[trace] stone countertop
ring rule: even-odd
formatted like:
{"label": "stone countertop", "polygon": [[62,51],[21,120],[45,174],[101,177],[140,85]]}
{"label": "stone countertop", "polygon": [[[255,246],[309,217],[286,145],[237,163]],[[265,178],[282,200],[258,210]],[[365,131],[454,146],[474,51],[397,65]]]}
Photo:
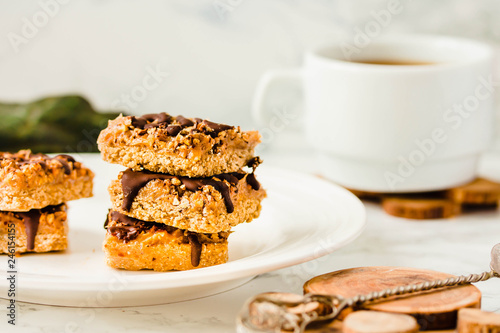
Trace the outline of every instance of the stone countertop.
{"label": "stone countertop", "polygon": [[[360,237],[345,247],[329,255],[306,263],[260,275],[242,286],[220,294],[195,300],[165,305],[119,308],[74,308],[18,303],[17,324],[14,328],[7,324],[6,312],[7,300],[0,300],[0,332],[45,332],[49,333],[64,332],[216,332],[235,332],[235,318],[246,299],[256,294],[267,291],[277,291],[301,293],[303,283],[314,276],[340,269],[361,266],[383,265],[412,267],[436,270],[458,275],[470,273],[479,273],[489,269],[490,251],[493,245],[500,242],[500,210],[466,214],[452,219],[428,221],[416,221],[393,217],[384,213],[378,205],[365,202],[367,213],[367,228]],[[271,151],[262,153],[266,165],[285,167],[312,173],[317,173],[313,156],[307,152],[300,153],[283,150],[279,152]],[[483,294],[482,309],[489,311],[500,312],[500,278],[476,284]],[[480,168],[480,174],[500,181],[500,155],[490,154],[483,159]]]}

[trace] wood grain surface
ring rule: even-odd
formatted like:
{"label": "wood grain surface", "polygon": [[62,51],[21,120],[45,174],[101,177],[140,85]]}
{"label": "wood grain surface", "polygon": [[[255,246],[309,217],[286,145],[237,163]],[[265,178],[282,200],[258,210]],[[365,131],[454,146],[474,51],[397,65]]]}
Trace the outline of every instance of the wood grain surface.
{"label": "wood grain surface", "polygon": [[[397,296],[386,300],[363,305],[361,308],[379,311],[412,315],[416,319],[422,330],[435,330],[450,329],[456,326],[458,310],[462,308],[480,308],[481,293],[475,286],[469,285],[456,287],[446,288],[436,291],[421,292],[410,296]],[[304,286],[304,293],[310,293],[328,295],[339,295],[346,298],[394,287],[403,286],[452,277],[448,274],[434,271],[420,269],[382,266],[383,267],[364,267],[341,270],[316,277],[306,282]]]}

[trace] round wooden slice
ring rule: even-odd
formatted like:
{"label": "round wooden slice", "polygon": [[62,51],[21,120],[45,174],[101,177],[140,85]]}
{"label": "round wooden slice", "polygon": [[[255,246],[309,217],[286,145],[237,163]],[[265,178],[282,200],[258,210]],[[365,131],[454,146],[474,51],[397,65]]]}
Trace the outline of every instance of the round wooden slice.
{"label": "round wooden slice", "polygon": [[461,210],[461,206],[449,199],[431,198],[414,198],[392,197],[387,197],[382,200],[382,206],[386,213],[394,216],[412,219],[429,219],[448,218],[460,214]]}
{"label": "round wooden slice", "polygon": [[348,190],[360,199],[363,200],[379,202],[381,201],[385,194],[380,192],[373,192],[363,191],[347,188]]}
{"label": "round wooden slice", "polygon": [[479,178],[465,185],[450,189],[447,193],[447,197],[458,203],[468,205],[498,205],[500,198],[500,184],[484,179]]}
{"label": "round wooden slice", "polygon": [[[391,299],[363,305],[362,308],[379,311],[413,315],[421,328],[426,330],[437,329],[448,329],[456,326],[457,312],[460,308],[472,307],[476,308],[480,307],[481,295],[480,291],[472,284],[458,287],[447,288],[437,291],[431,291],[423,292],[409,296],[398,296]],[[354,296],[396,287],[403,286],[452,277],[448,274],[434,271],[410,268],[390,267],[362,267],[333,272],[316,277],[306,282],[304,286],[304,292],[308,293],[328,295],[339,295],[345,298],[349,298]]]}
{"label": "round wooden slice", "polygon": [[495,333],[500,332],[500,314],[482,311],[478,309],[470,309],[460,309],[458,317],[457,333],[474,333],[478,332],[485,333]]}
{"label": "round wooden slice", "polygon": [[387,313],[375,311],[356,311],[347,316],[343,323],[343,332],[346,333],[417,333],[419,329],[416,319],[411,316],[402,314]]}

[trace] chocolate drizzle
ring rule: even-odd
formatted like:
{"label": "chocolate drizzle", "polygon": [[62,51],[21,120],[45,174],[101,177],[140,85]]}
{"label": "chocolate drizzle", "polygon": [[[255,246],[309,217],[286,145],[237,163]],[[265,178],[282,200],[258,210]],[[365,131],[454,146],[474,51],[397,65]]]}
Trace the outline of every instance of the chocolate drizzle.
{"label": "chocolate drizzle", "polygon": [[[246,174],[237,172],[215,175],[209,178],[193,178],[157,173],[146,171],[142,171],[136,172],[128,169],[123,172],[121,180],[123,195],[122,210],[129,211],[135,198],[142,187],[143,187],[150,181],[156,179],[160,179],[164,180],[176,178],[180,180],[187,190],[194,192],[201,189],[205,186],[211,185],[220,192],[224,200],[228,214],[234,212],[234,206],[231,197],[230,187],[226,184],[235,185],[244,178]],[[246,181],[254,190],[258,190],[260,185],[253,174],[247,174]]]}
{"label": "chocolate drizzle", "polygon": [[[128,242],[133,240],[137,238],[141,232],[149,230],[153,228],[166,231],[169,233],[173,233],[176,229],[176,228],[163,224],[159,223],[149,222],[142,221],[125,215],[115,211],[111,211],[106,221],[105,226],[109,233],[121,240]],[[117,221],[117,224],[108,227],[110,217],[112,221]]]}
{"label": "chocolate drizzle", "polygon": [[22,219],[24,224],[26,233],[27,241],[27,250],[34,250],[35,244],[35,237],[37,233],[41,214],[41,211],[38,209],[34,209],[27,212],[19,212],[15,214],[21,219]]}
{"label": "chocolate drizzle", "polygon": [[259,190],[260,188],[260,184],[257,180],[254,173],[256,169],[262,162],[261,158],[259,156],[255,156],[248,161],[246,165],[247,167],[252,168],[252,172],[247,176],[246,180],[249,185],[255,190]]}
{"label": "chocolate drizzle", "polygon": [[[235,128],[232,126],[213,122],[199,118],[194,118],[192,119],[181,116],[173,117],[164,112],[163,113],[153,114],[147,114],[140,117],[131,116],[131,122],[132,126],[139,129],[144,130],[151,128],[165,128],[168,136],[176,136],[184,129],[190,127],[194,128],[188,133],[201,133],[209,135],[216,138],[220,132]],[[138,133],[145,135],[146,131]]]}
{"label": "chocolate drizzle", "polygon": [[39,153],[33,154],[29,151],[21,151],[17,153],[12,154],[8,153],[0,153],[0,161],[5,160],[10,160],[14,161],[18,165],[35,164],[39,164],[43,169],[47,169],[47,162],[51,160],[57,160],[62,166],[66,175],[70,174],[74,167],[75,160],[70,156],[65,154],[61,154],[56,156],[52,158],[44,154]]}
{"label": "chocolate drizzle", "polygon": [[199,265],[201,256],[202,249],[202,245],[199,241],[197,236],[193,234],[189,234],[188,236],[188,240],[191,247],[191,262],[192,266],[196,267]]}
{"label": "chocolate drizzle", "polygon": [[247,167],[252,168],[253,172],[261,163],[262,165],[262,160],[259,156],[255,156],[251,158],[246,164]]}
{"label": "chocolate drizzle", "polygon": [[66,176],[67,175],[71,174],[71,172],[73,168],[73,164],[75,161],[71,156],[63,154],[59,154],[61,155],[58,155],[53,158],[61,163],[65,171]]}
{"label": "chocolate drizzle", "polygon": [[158,174],[146,171],[135,172],[130,169],[128,169],[123,172],[121,180],[123,195],[124,196],[122,206],[122,210],[129,211],[136,196],[141,188],[145,186],[149,181],[156,179],[160,179],[164,180],[173,178],[175,177],[170,175],[164,174]]}
{"label": "chocolate drizzle", "polygon": [[[191,245],[191,264],[195,267],[199,266],[202,249],[202,245],[198,237],[197,233],[183,230],[160,223],[143,221],[125,215],[115,211],[110,211],[104,226],[110,234],[119,239],[128,242],[137,238],[141,233],[152,229],[165,231],[170,234],[177,232],[181,239],[182,243]],[[112,225],[109,225],[109,221],[110,219],[116,223]]]}
{"label": "chocolate drizzle", "polygon": [[215,132],[218,133],[225,130],[232,129],[233,127],[228,125],[217,123],[212,122],[207,120],[203,120],[203,122],[201,122],[210,128]]}
{"label": "chocolate drizzle", "polygon": [[176,117],[177,122],[183,127],[187,127],[195,125],[194,124],[194,122],[189,119],[188,119],[183,116],[180,115]]}
{"label": "chocolate drizzle", "polygon": [[[220,192],[224,200],[228,214],[234,212],[234,206],[232,202],[230,192],[230,188],[222,181],[225,177],[224,173],[223,175],[217,175],[212,178],[194,178],[182,177],[178,177],[185,186],[187,190],[194,192],[201,189],[205,186],[211,185],[219,192]],[[232,185],[237,184],[238,180],[236,177],[232,177],[237,181],[235,183],[231,182]],[[214,178],[220,178],[221,180],[212,179]]]}
{"label": "chocolate drizzle", "polygon": [[41,215],[44,213],[49,214],[53,213],[61,209],[62,204],[55,206],[48,206],[44,208],[40,209],[33,209],[29,211],[25,212],[12,212],[15,216],[23,221],[25,228],[27,240],[27,250],[34,250],[35,244],[35,239],[38,229]]}
{"label": "chocolate drizzle", "polygon": [[182,126],[180,125],[168,125],[166,131],[167,129],[167,134],[170,136],[175,136],[182,130]]}
{"label": "chocolate drizzle", "polygon": [[253,172],[249,174],[248,175],[246,179],[247,183],[251,186],[253,190],[259,190],[260,188],[260,184],[257,180],[254,173]]}
{"label": "chocolate drizzle", "polygon": [[157,127],[163,126],[164,124],[172,122],[173,118],[169,115],[165,113],[160,113],[158,114],[147,114],[140,117],[132,117],[132,125],[137,128],[144,129],[152,128]]}

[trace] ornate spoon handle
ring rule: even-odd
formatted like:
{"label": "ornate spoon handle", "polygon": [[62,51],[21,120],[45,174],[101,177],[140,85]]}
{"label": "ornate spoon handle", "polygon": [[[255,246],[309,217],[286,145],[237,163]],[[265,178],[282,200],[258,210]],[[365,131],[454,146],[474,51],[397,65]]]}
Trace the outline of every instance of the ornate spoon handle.
{"label": "ornate spoon handle", "polygon": [[303,332],[308,324],[317,321],[331,320],[337,317],[341,311],[347,308],[361,305],[367,302],[371,302],[394,296],[404,296],[423,291],[463,285],[485,281],[493,277],[500,277],[500,244],[496,244],[492,251],[491,271],[478,274],[472,274],[465,276],[452,277],[444,279],[397,287],[355,296],[347,299],[336,295],[329,295],[307,294],[303,296],[291,294],[273,293],[260,294],[249,300],[238,318],[240,332],[272,332],[291,331],[295,333]]}
{"label": "ornate spoon handle", "polygon": [[364,295],[359,295],[345,300],[346,307],[349,307],[362,304],[366,302],[370,302],[393,296],[402,295],[409,295],[413,293],[446,287],[458,286],[478,282],[485,281],[498,275],[493,269],[492,271],[479,274],[472,274],[465,276],[461,276],[427,282],[405,286],[395,287],[397,288],[391,288],[376,292],[372,292]]}

